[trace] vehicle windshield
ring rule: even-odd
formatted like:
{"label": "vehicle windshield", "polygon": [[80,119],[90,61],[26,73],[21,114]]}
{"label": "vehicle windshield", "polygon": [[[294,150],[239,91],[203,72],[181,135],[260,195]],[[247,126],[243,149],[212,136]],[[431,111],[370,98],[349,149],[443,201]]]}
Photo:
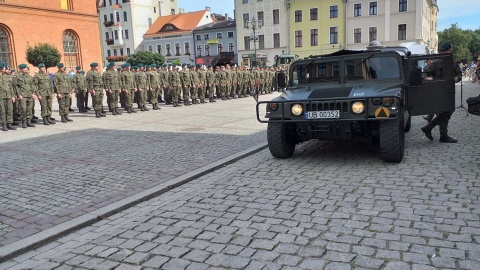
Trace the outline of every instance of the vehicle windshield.
{"label": "vehicle windshield", "polygon": [[[397,79],[401,78],[400,69],[397,58],[393,56],[386,56],[370,54],[362,58],[346,59],[342,61],[337,60],[329,62],[317,62],[316,58],[309,62],[304,62],[293,65],[291,72],[292,80],[293,85],[323,82],[340,82],[342,74],[345,78],[344,81],[372,80],[383,79]],[[341,72],[341,64],[342,66],[343,72]]]}

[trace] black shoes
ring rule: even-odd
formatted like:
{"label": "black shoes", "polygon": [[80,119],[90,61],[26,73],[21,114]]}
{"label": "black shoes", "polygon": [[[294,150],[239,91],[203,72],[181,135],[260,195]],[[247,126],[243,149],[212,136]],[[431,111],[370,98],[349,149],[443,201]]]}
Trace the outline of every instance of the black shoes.
{"label": "black shoes", "polygon": [[424,132],[425,135],[428,139],[433,140],[433,137],[431,133],[431,129],[430,129],[426,126],[421,128],[422,132]]}
{"label": "black shoes", "polygon": [[448,143],[457,143],[457,140],[452,138],[447,135],[445,136],[441,136],[439,140],[439,142]]}

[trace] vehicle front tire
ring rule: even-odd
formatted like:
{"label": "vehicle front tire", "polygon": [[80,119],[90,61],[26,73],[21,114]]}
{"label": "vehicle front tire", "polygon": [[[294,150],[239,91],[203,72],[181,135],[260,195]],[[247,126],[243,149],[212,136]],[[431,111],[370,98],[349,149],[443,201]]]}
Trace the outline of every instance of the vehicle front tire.
{"label": "vehicle front tire", "polygon": [[283,123],[272,123],[268,123],[267,132],[267,137],[269,149],[273,157],[278,158],[284,159],[289,158],[293,155],[295,148],[296,143],[295,136],[295,132],[294,125]]}
{"label": "vehicle front tire", "polygon": [[409,132],[411,128],[411,121],[412,117],[408,112],[408,116],[407,121],[405,125],[405,132]]}
{"label": "vehicle front tire", "polygon": [[405,134],[404,119],[401,114],[397,119],[389,120],[385,120],[380,122],[379,133],[379,139],[380,149],[381,155],[384,161],[389,162],[401,162],[403,158],[404,154]]}

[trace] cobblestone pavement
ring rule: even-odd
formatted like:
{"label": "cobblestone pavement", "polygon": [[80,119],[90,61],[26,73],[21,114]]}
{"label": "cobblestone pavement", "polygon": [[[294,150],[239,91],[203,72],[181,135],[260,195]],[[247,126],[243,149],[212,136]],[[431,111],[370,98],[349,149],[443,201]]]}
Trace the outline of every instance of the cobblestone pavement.
{"label": "cobblestone pavement", "polygon": [[[141,112],[116,116],[109,115],[105,118],[96,119],[93,112],[87,114],[71,113],[72,123],[43,126],[41,120],[37,127],[0,133],[0,165],[2,169],[0,176],[0,247],[4,246],[112,203],[209,164],[222,158],[250,147],[254,144],[266,141],[263,132],[266,127],[255,120],[255,101],[251,98],[244,98],[210,104],[202,104],[188,107],[176,108],[164,105],[160,111]],[[274,94],[261,97],[271,99]]]}
{"label": "cobblestone pavement", "polygon": [[[406,136],[406,156],[401,164],[382,163],[376,146],[364,141],[330,142],[310,142],[300,145],[292,158],[285,160],[273,159],[266,149],[117,214],[0,265],[1,269],[264,269],[480,269],[480,150],[478,146],[480,125],[480,117],[468,116],[460,109],[454,113],[450,126],[450,135],[460,139],[458,144],[443,144],[438,142],[438,133],[434,134],[435,141],[427,140],[419,130],[426,122],[420,117],[413,118],[412,129]],[[465,98],[480,93],[479,85],[465,85],[466,90]]]}

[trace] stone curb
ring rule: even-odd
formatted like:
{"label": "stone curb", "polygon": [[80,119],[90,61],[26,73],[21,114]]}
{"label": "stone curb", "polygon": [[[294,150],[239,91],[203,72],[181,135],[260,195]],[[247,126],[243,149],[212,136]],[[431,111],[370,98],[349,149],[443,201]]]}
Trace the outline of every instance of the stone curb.
{"label": "stone curb", "polygon": [[0,248],[0,263],[4,262],[42,245],[46,244],[65,235],[74,231],[90,225],[103,219],[142,202],[160,195],[172,189],[182,185],[220,168],[224,166],[232,163],[265,149],[267,146],[266,142],[251,147],[238,153],[223,158],[209,165],[202,167],[146,190],[81,216],[30,236],[26,238]]}

